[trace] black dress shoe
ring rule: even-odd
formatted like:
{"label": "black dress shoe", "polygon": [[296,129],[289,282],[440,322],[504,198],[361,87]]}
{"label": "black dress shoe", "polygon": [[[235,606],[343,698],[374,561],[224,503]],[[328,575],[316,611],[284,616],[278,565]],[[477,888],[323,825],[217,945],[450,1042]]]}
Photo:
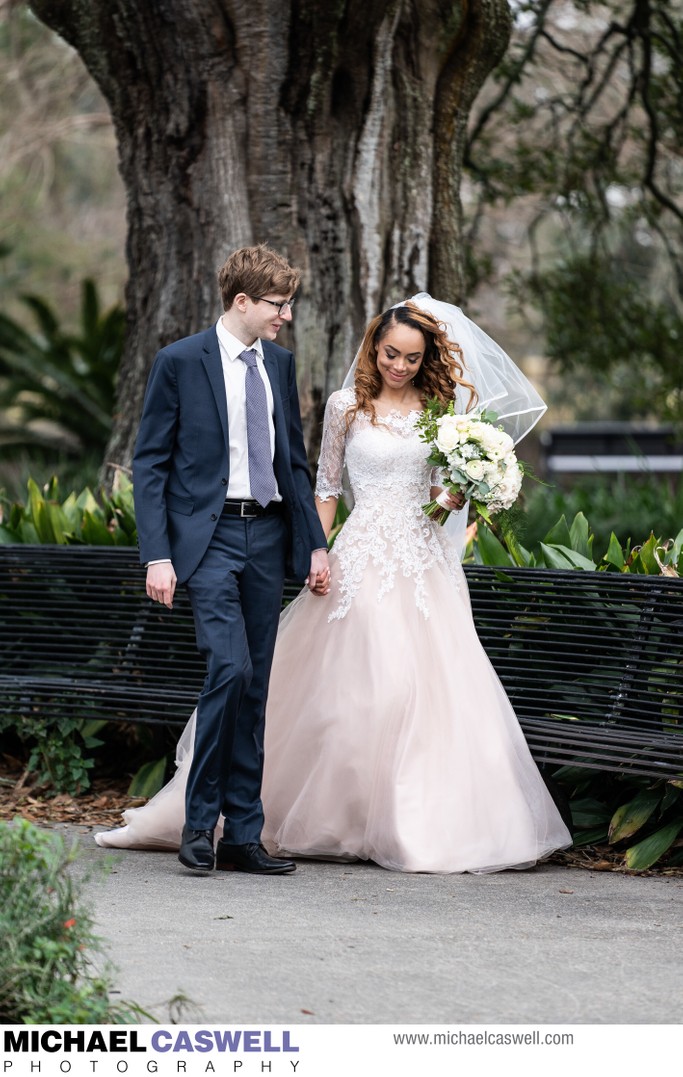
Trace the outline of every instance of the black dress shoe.
{"label": "black dress shoe", "polygon": [[296,870],[296,866],[293,861],[271,857],[261,844],[255,842],[241,845],[230,845],[224,839],[220,839],[217,844],[216,853],[216,870],[232,870],[252,873],[273,875],[290,873]]}
{"label": "black dress shoe", "polygon": [[186,867],[196,871],[209,872],[214,869],[214,856],[213,839],[214,835],[212,830],[192,830],[186,824],[183,828],[181,844],[178,855],[179,861]]}

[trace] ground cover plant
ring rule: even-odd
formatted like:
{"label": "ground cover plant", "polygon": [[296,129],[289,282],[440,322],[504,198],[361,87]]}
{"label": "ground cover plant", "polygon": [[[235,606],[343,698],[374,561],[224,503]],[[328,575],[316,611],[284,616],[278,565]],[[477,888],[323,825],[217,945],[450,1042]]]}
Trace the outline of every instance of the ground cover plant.
{"label": "ground cover plant", "polygon": [[93,921],[82,894],[82,880],[78,882],[72,867],[77,857],[76,846],[70,845],[54,831],[43,830],[23,818],[0,823],[0,932],[3,942],[0,952],[0,1024],[103,1024],[138,1023],[143,1015],[137,1004],[112,1000],[113,971],[93,930]]}

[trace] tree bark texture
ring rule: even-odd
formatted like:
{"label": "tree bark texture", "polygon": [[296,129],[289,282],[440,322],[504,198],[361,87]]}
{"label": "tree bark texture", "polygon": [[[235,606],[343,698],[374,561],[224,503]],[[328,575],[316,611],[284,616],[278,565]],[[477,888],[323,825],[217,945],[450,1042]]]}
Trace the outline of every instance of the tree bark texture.
{"label": "tree bark texture", "polygon": [[210,324],[221,311],[215,273],[231,249],[254,242],[267,242],[303,269],[303,281],[288,344],[296,350],[303,412],[309,447],[316,450],[322,406],[352,360],[366,321],[390,304],[422,289],[456,303],[462,299],[463,275],[459,189],[466,120],[477,91],[507,46],[511,19],[506,0],[144,0],[30,0],[35,13],[76,48],[109,102],[118,138],[120,169],[127,189],[129,281],[127,286],[128,338],[121,369],[117,410],[107,461],[129,466],[148,370],[158,347]]}

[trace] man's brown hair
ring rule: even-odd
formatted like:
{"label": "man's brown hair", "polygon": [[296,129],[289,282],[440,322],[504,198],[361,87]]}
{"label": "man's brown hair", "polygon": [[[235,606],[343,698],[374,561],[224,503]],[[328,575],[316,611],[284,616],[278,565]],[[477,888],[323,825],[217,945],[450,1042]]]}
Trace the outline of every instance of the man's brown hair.
{"label": "man's brown hair", "polygon": [[252,297],[259,297],[272,293],[286,297],[291,297],[299,285],[300,271],[292,266],[280,255],[263,244],[242,248],[232,253],[218,272],[218,279],[224,310],[229,310],[236,295],[242,292]]}

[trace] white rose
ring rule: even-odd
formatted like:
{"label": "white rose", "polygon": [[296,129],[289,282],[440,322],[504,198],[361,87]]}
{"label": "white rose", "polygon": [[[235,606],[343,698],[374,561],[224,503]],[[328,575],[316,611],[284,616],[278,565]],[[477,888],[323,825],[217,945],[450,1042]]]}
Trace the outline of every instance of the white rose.
{"label": "white rose", "polygon": [[436,439],[436,444],[439,450],[446,454],[452,452],[455,447],[459,445],[461,439],[458,425],[454,420],[455,416],[445,416],[437,421],[438,431]]}
{"label": "white rose", "polygon": [[482,424],[479,436],[480,441],[487,451],[496,448],[498,444],[497,431],[491,426]]}
{"label": "white rose", "polygon": [[482,436],[482,444],[489,456],[493,459],[501,459],[511,450],[513,445],[512,440],[508,434],[503,431],[491,426],[487,426]]}
{"label": "white rose", "polygon": [[484,475],[484,463],[479,459],[470,459],[465,464],[464,471],[473,480],[478,481],[482,479]]}
{"label": "white rose", "polygon": [[482,444],[488,429],[487,425],[477,420],[473,420],[469,427],[468,435],[470,439],[479,443]]}

